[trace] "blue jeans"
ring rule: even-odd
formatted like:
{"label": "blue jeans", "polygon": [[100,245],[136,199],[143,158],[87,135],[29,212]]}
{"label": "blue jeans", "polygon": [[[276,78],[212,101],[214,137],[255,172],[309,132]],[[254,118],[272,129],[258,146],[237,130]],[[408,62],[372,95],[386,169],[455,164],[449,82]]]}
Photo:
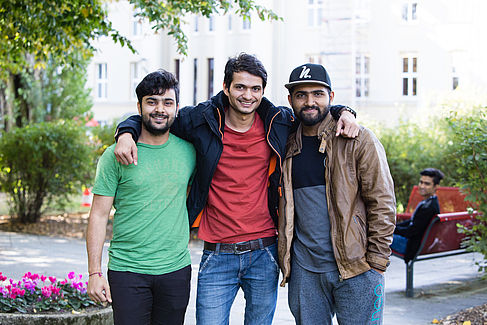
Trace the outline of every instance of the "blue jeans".
{"label": "blue jeans", "polygon": [[238,290],[242,288],[246,302],[244,325],[262,325],[271,324],[276,306],[279,270],[277,252],[277,243],[257,250],[239,254],[219,252],[219,246],[213,251],[204,250],[200,265],[198,277],[196,308],[196,320],[198,325],[225,325],[229,323],[230,310]]}
{"label": "blue jeans", "polygon": [[385,293],[384,288],[384,276],[373,269],[348,279],[340,280],[338,271],[319,273],[311,272],[303,268],[293,260],[288,293],[288,303],[297,325],[332,325],[332,316],[336,313],[338,324],[378,325],[383,323],[383,314]]}
{"label": "blue jeans", "polygon": [[403,254],[405,254],[407,246],[408,240],[407,238],[400,235],[394,234],[393,237],[393,241],[390,247],[397,252]]}

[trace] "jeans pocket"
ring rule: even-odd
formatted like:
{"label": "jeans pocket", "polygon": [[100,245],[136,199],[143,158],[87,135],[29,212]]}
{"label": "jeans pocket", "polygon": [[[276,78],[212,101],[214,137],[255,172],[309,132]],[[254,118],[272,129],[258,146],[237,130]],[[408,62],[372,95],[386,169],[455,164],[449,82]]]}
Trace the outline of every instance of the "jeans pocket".
{"label": "jeans pocket", "polygon": [[201,273],[205,270],[208,265],[209,262],[214,255],[215,252],[213,251],[203,251],[203,254],[201,260],[199,269],[199,273]]}
{"label": "jeans pocket", "polygon": [[384,274],[379,273],[379,272],[372,268],[369,270],[369,271],[377,276],[380,276],[381,278],[384,277]]}
{"label": "jeans pocket", "polygon": [[276,244],[274,244],[270,246],[264,248],[267,253],[269,257],[276,267],[277,271],[279,271],[279,265],[277,262],[278,257],[277,256],[277,249]]}

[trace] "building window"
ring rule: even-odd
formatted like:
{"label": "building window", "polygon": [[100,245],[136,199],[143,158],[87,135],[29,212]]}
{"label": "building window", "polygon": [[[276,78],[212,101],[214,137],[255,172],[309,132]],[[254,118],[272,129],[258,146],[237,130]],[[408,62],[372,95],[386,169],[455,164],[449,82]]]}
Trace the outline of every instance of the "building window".
{"label": "building window", "polygon": [[96,79],[96,98],[99,99],[106,99],[107,97],[107,87],[108,83],[107,72],[107,63],[100,63],[96,65],[97,72]]}
{"label": "building window", "polygon": [[142,35],[142,20],[140,16],[138,16],[140,13],[140,9],[138,8],[136,8],[133,13],[132,20],[132,35],[134,36],[138,36]]}
{"label": "building window", "polygon": [[213,85],[214,85],[213,81],[214,77],[214,59],[212,58],[208,58],[208,99],[212,97],[213,95],[214,89]]}
{"label": "building window", "polygon": [[243,22],[242,27],[244,30],[250,30],[251,28],[251,22],[250,18],[243,17],[243,21],[241,22]]}
{"label": "building window", "polygon": [[194,18],[194,32],[198,32],[199,30],[199,18],[200,17],[196,16]]}
{"label": "building window", "polygon": [[361,55],[356,57],[355,77],[356,89],[356,97],[369,97],[369,84],[370,64],[370,60],[369,56]]}
{"label": "building window", "polygon": [[324,1],[322,0],[308,0],[308,26],[312,27],[321,26],[323,23],[324,18],[323,20]]}
{"label": "building window", "polygon": [[175,69],[174,69],[176,78],[179,82],[180,72],[180,59],[175,59]]}
{"label": "building window", "polygon": [[306,55],[308,63],[323,64],[323,60],[324,62],[322,55],[318,54],[308,54]]}
{"label": "building window", "polygon": [[403,3],[402,12],[402,19],[405,21],[413,21],[417,20],[417,2],[408,1],[408,2]]}
{"label": "building window", "polygon": [[208,19],[208,20],[209,26],[208,24],[209,31],[214,31],[214,16],[210,16]]}
{"label": "building window", "polygon": [[229,14],[228,17],[228,30],[231,31],[232,29],[232,15]]}
{"label": "building window", "polygon": [[402,60],[402,70],[403,96],[417,96],[417,57],[404,57]]}
{"label": "building window", "polygon": [[131,97],[132,99],[137,98],[136,93],[135,91],[137,86],[141,80],[141,64],[138,62],[134,62],[130,63],[130,69]]}
{"label": "building window", "polygon": [[196,57],[194,60],[193,74],[194,78],[193,83],[193,105],[196,105],[197,103],[197,74],[198,70],[197,67],[198,63],[198,59]]}

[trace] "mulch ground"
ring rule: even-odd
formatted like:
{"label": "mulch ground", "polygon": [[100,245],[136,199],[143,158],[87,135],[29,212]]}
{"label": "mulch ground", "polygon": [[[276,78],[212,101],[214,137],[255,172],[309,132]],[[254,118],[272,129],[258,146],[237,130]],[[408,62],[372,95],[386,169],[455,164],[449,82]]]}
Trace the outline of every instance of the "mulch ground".
{"label": "mulch ground", "polygon": [[[32,224],[20,224],[13,221],[10,216],[0,216],[0,231],[16,232],[47,236],[77,238],[81,239],[85,238],[86,230],[88,222],[88,213],[73,213],[75,214],[51,215],[42,216],[39,222]],[[469,308],[448,316],[438,321],[438,324],[447,325],[467,325],[469,320],[471,325],[487,325],[487,304]],[[112,226],[111,217],[107,226],[107,232],[106,239],[110,241],[112,234]],[[192,234],[192,239],[196,238],[195,234]]]}
{"label": "mulch ground", "polygon": [[[88,213],[73,213],[75,214],[51,215],[42,216],[39,222],[31,224],[23,224],[15,222],[10,216],[0,216],[0,231],[6,231],[23,233],[41,235],[56,237],[64,237],[84,239],[85,238],[88,221]],[[110,240],[112,236],[112,226],[111,217],[107,226],[106,240]]]}
{"label": "mulch ground", "polygon": [[474,325],[487,325],[487,304],[484,305],[468,308],[457,313],[452,315],[448,316],[440,321],[439,324],[446,325],[465,325],[469,324]]}

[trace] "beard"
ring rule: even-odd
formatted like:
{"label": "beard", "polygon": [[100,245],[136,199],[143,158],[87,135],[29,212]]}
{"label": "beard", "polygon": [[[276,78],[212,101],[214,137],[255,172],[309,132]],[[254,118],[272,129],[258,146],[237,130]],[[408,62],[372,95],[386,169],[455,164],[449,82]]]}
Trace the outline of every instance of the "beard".
{"label": "beard", "polygon": [[[142,123],[146,130],[151,134],[155,136],[163,135],[164,134],[169,130],[172,125],[174,121],[174,116],[171,120],[167,115],[163,114],[159,114],[151,113],[152,114],[144,115],[142,117]],[[152,122],[150,118],[155,118],[158,117],[166,117],[167,119],[165,125],[161,124],[156,124]]]}
{"label": "beard", "polygon": [[[319,106],[314,105],[312,106],[304,106],[297,115],[297,118],[306,126],[312,126],[317,124],[324,120],[329,110],[329,105],[327,105],[322,109],[321,110]],[[314,109],[317,110],[318,114],[312,117],[304,114],[304,110],[305,111],[310,109]]]}

